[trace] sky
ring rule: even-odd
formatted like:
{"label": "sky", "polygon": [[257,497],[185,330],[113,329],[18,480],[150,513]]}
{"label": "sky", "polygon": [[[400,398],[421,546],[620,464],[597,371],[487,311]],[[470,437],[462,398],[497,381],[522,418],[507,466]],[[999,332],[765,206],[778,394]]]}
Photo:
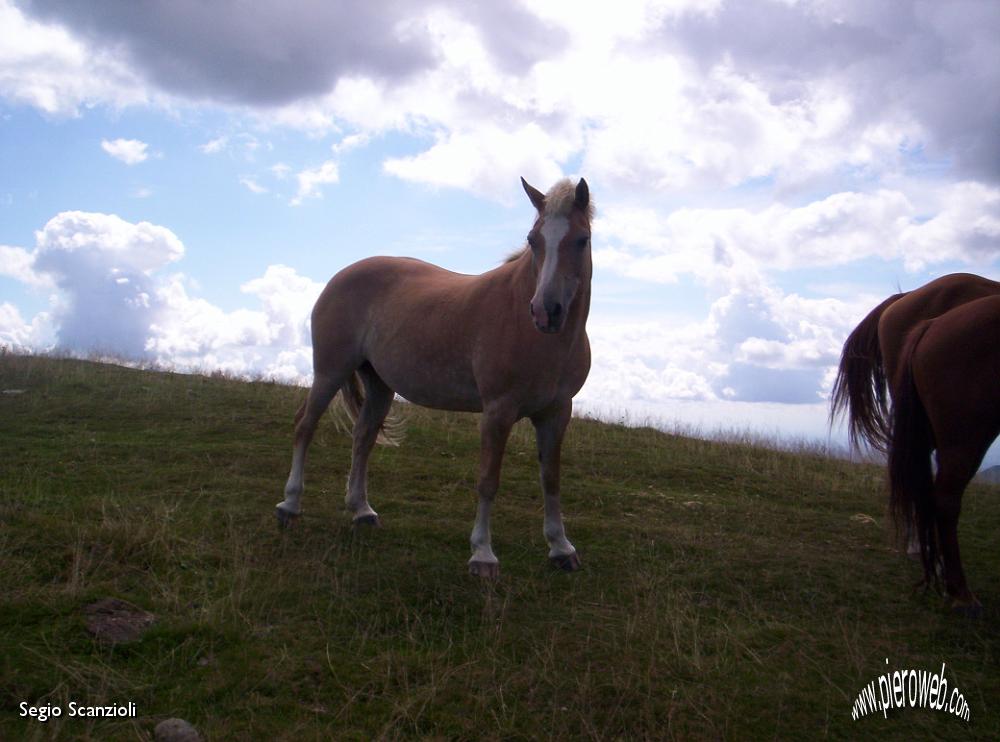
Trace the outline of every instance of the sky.
{"label": "sky", "polygon": [[521,245],[534,217],[519,177],[544,191],[561,177],[586,177],[598,211],[593,228],[592,370],[576,408],[611,419],[844,443],[843,427],[827,428],[827,400],[843,341],[854,326],[884,297],[958,270],[1000,279],[1000,3],[990,0],[871,2],[867,0],[644,0],[616,3],[268,0],[147,0],[0,0],[0,345],[26,350],[114,355],[186,370],[223,370],[308,384],[311,374],[308,314],[321,288],[337,270],[370,255],[407,255],[470,274],[490,270]]}

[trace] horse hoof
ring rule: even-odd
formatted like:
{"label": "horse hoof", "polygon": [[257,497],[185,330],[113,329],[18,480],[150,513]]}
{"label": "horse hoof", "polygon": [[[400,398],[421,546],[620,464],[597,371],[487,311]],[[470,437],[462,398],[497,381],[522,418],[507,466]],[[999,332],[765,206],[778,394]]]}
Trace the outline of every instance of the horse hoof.
{"label": "horse hoof", "polygon": [[352,522],[354,526],[365,526],[378,527],[381,525],[380,520],[377,514],[371,513],[355,517]]}
{"label": "horse hoof", "polygon": [[577,553],[575,551],[569,554],[559,555],[549,557],[550,563],[555,567],[566,572],[572,572],[581,569],[581,564]]}
{"label": "horse hoof", "polygon": [[278,522],[279,528],[283,529],[290,526],[300,517],[301,513],[294,513],[282,508],[280,504],[275,508],[275,515]]}
{"label": "horse hoof", "polygon": [[499,578],[499,563],[495,562],[469,561],[469,571],[470,575],[479,577],[483,579],[495,580]]}
{"label": "horse hoof", "polygon": [[970,602],[966,601],[960,602],[956,601],[951,606],[954,613],[968,619],[976,619],[981,618],[983,611],[982,603],[974,599]]}

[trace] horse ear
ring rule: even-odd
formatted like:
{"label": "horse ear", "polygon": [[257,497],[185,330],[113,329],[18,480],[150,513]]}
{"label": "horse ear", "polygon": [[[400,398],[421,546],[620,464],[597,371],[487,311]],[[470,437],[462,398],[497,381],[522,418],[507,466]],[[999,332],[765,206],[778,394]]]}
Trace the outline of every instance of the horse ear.
{"label": "horse ear", "polygon": [[539,213],[543,212],[545,207],[545,195],[527,183],[522,176],[521,180],[523,187],[531,202]]}
{"label": "horse ear", "polygon": [[575,205],[582,210],[586,211],[589,204],[589,188],[584,178],[581,177],[576,188],[575,197]]}

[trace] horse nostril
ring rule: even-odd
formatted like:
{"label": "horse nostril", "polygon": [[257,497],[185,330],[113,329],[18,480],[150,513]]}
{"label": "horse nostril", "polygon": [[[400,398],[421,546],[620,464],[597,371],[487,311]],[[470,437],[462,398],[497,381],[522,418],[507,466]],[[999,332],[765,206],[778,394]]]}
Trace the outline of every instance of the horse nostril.
{"label": "horse nostril", "polygon": [[552,309],[551,314],[554,317],[558,317],[562,311],[562,307],[561,303],[556,303]]}

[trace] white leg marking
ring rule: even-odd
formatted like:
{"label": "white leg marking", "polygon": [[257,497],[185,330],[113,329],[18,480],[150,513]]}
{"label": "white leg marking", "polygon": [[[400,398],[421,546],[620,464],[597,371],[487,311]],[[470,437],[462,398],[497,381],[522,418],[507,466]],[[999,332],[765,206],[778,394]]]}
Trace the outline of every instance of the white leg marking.
{"label": "white leg marking", "polygon": [[356,457],[348,479],[347,492],[345,498],[346,507],[352,514],[354,520],[367,517],[378,517],[377,513],[369,504],[367,500],[367,490],[365,478],[357,473],[360,468]]}
{"label": "white leg marking", "polygon": [[576,552],[575,548],[566,537],[560,509],[559,496],[546,493],[544,497],[545,511],[543,531],[546,539],[550,546],[549,557],[567,556]]}
{"label": "white leg marking", "polygon": [[304,463],[304,447],[301,443],[294,447],[291,470],[284,491],[284,500],[276,506],[288,514],[297,515],[301,512],[300,502],[304,487],[303,479]]}
{"label": "white leg marking", "polygon": [[474,527],[470,539],[472,551],[472,556],[469,560],[470,564],[474,562],[493,564],[498,564],[498,560],[493,551],[491,545],[490,518],[493,503],[492,499],[480,497]]}

